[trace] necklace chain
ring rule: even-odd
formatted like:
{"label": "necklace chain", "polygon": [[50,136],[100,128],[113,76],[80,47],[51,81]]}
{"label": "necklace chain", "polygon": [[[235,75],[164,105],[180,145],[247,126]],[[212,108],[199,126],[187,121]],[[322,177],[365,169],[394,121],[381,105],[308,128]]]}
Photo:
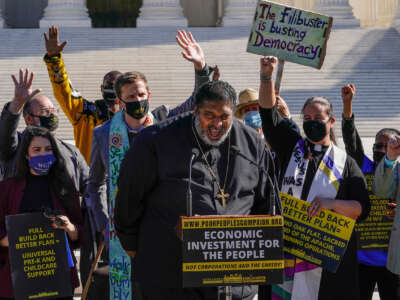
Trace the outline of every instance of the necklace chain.
{"label": "necklace chain", "polygon": [[223,186],[221,189],[220,183],[219,183],[216,175],[209,163],[202,148],[195,131],[194,126],[193,124],[192,126],[192,130],[196,140],[198,146],[202,154],[202,157],[208,168],[210,172],[210,173],[214,179],[220,192],[221,193],[216,196],[222,200],[222,206],[225,207],[226,205],[226,200],[229,196],[229,194],[225,193],[225,189],[227,180],[229,167],[230,157],[230,134],[229,132],[228,141],[228,147],[227,164],[225,177]]}

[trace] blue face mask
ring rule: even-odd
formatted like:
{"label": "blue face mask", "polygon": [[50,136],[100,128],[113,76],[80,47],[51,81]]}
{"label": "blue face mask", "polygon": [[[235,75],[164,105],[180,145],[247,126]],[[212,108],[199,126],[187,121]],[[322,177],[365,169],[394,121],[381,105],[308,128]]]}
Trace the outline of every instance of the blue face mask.
{"label": "blue face mask", "polygon": [[261,128],[262,126],[261,118],[259,112],[257,111],[248,111],[243,117],[244,123],[249,126],[255,129]]}
{"label": "blue face mask", "polygon": [[42,155],[30,157],[29,161],[29,165],[37,174],[42,175],[47,175],[49,172],[52,165],[53,165],[56,160],[55,156],[53,154],[50,154],[46,155]]}

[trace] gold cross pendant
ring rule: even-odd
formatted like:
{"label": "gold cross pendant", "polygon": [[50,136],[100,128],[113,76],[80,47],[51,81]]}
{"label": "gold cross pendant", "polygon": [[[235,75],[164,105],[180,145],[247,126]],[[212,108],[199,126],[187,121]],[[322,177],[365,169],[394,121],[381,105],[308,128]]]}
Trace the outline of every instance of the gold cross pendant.
{"label": "gold cross pendant", "polygon": [[223,190],[222,188],[219,194],[217,194],[217,198],[222,199],[222,205],[225,209],[226,205],[226,199],[229,198],[230,195],[229,194],[224,192],[224,188]]}

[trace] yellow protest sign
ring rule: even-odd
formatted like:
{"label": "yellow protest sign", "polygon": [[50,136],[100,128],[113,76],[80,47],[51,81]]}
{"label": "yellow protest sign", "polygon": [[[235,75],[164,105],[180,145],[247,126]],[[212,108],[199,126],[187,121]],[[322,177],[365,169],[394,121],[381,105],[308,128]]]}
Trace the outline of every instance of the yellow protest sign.
{"label": "yellow protest sign", "polygon": [[309,261],[322,267],[332,272],[335,272],[344,254],[353,231],[355,224],[355,220],[328,210],[323,209],[317,216],[310,218],[307,212],[311,204],[281,192],[284,220],[284,250],[302,259]]}

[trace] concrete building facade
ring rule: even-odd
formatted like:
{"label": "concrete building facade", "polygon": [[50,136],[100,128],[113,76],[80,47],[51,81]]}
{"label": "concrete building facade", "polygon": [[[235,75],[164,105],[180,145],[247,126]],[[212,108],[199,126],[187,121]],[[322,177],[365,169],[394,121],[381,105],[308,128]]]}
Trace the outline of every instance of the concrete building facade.
{"label": "concrete building facade", "polygon": [[[173,26],[210,27],[244,25],[250,21],[257,0],[141,0],[142,4],[137,14],[140,16],[132,15],[136,20],[137,27],[158,26]],[[0,28],[31,28],[46,27],[52,24],[62,27],[92,27],[92,22],[86,0],[38,0],[34,1],[18,0],[0,0]],[[336,24],[343,26],[381,27],[389,27],[400,23],[400,0],[274,0],[279,3],[319,12],[336,17]]]}

